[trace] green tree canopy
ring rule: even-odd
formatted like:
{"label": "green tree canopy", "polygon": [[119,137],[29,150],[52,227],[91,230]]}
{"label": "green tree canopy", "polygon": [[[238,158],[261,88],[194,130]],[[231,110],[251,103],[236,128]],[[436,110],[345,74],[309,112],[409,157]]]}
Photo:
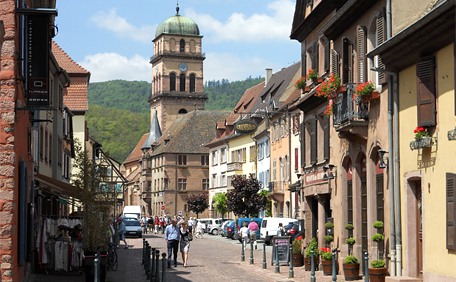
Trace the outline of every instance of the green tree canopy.
{"label": "green tree canopy", "polygon": [[222,215],[222,219],[226,213],[229,212],[226,201],[227,199],[226,194],[224,193],[217,193],[212,199],[213,205],[217,212],[218,212]]}
{"label": "green tree canopy", "polygon": [[193,194],[187,199],[187,203],[189,211],[192,211],[196,213],[198,218],[200,213],[204,212],[209,206],[208,199],[208,193],[202,193],[204,194],[199,194],[195,195]]}

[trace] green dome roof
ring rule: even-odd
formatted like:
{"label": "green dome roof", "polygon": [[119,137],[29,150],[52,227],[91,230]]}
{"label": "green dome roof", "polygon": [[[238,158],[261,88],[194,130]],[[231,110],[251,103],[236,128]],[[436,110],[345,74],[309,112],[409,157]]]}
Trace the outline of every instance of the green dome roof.
{"label": "green dome roof", "polygon": [[155,36],[156,38],[162,34],[184,35],[187,36],[200,36],[198,25],[191,19],[187,17],[179,15],[179,7],[176,7],[177,12],[175,16],[170,17],[162,23],[159,26],[156,31]]}

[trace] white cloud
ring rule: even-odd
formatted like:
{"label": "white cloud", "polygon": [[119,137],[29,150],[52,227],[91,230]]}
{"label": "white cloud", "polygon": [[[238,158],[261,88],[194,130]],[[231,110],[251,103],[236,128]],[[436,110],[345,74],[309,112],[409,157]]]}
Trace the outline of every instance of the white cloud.
{"label": "white cloud", "polygon": [[276,40],[283,41],[289,41],[289,35],[291,31],[292,21],[295,7],[293,2],[289,0],[278,0],[268,4],[267,8],[271,11],[271,15],[267,14],[260,14],[256,13],[249,16],[241,13],[234,13],[223,23],[209,15],[205,14],[199,14],[195,11],[191,9],[186,10],[186,15],[194,20],[198,25],[202,33],[208,41],[219,42],[225,41],[244,42],[255,42]]}
{"label": "white cloud", "polygon": [[152,75],[152,68],[149,63],[149,59],[136,54],[133,57],[129,58],[116,53],[100,53],[86,56],[82,62],[78,62],[80,65],[91,72],[90,82],[99,82],[118,79],[129,80],[146,81],[150,82]]}
{"label": "white cloud", "polygon": [[274,72],[279,70],[282,66],[279,65],[279,63],[269,62],[259,57],[252,57],[242,58],[230,53],[210,53],[206,54],[207,58],[204,63],[204,81],[227,79],[230,81],[234,81],[243,80],[250,76],[254,77],[263,76],[265,75],[265,68],[273,68]]}
{"label": "white cloud", "polygon": [[100,28],[106,29],[111,31],[123,38],[129,38],[135,41],[145,43],[150,43],[151,39],[154,35],[157,27],[156,25],[152,26],[146,25],[138,28],[131,24],[124,18],[117,15],[117,9],[111,9],[109,13],[103,12],[101,11],[97,13],[90,18],[90,21],[96,24]]}

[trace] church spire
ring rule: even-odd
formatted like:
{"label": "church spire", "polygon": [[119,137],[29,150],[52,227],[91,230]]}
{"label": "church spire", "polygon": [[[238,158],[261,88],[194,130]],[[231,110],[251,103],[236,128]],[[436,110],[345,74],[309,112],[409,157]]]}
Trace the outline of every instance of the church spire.
{"label": "church spire", "polygon": [[151,126],[148,138],[147,139],[141,149],[147,149],[151,148],[152,144],[159,139],[162,135],[162,134],[158,120],[157,112],[155,109],[151,124]]}
{"label": "church spire", "polygon": [[179,11],[180,10],[179,5],[177,0],[176,14],[176,16],[180,16]]}

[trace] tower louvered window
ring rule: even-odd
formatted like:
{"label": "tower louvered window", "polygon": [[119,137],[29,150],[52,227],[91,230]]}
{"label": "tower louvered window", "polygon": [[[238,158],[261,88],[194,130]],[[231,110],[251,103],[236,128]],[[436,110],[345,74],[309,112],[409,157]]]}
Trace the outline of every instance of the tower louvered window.
{"label": "tower louvered window", "polygon": [[[385,28],[385,22],[384,13],[380,13],[377,19],[377,47],[381,45],[385,40],[386,39]],[[378,72],[379,84],[383,84],[386,83],[386,74],[382,72]],[[380,56],[378,56],[378,66],[376,66],[380,69],[385,69],[385,66]]]}
{"label": "tower louvered window", "polygon": [[171,73],[170,76],[170,91],[176,91],[176,75],[175,73]]}
{"label": "tower louvered window", "polygon": [[357,43],[358,65],[358,82],[361,83],[365,82],[367,77],[366,56],[366,45],[367,47],[366,38],[366,31],[365,27],[361,26],[357,26]]}
{"label": "tower louvered window", "polygon": [[186,78],[185,74],[181,74],[180,77],[180,90],[181,92],[185,92],[185,82]]}
{"label": "tower louvered window", "polygon": [[190,92],[193,93],[195,92],[195,80],[196,82],[195,74],[191,74],[190,77]]}

